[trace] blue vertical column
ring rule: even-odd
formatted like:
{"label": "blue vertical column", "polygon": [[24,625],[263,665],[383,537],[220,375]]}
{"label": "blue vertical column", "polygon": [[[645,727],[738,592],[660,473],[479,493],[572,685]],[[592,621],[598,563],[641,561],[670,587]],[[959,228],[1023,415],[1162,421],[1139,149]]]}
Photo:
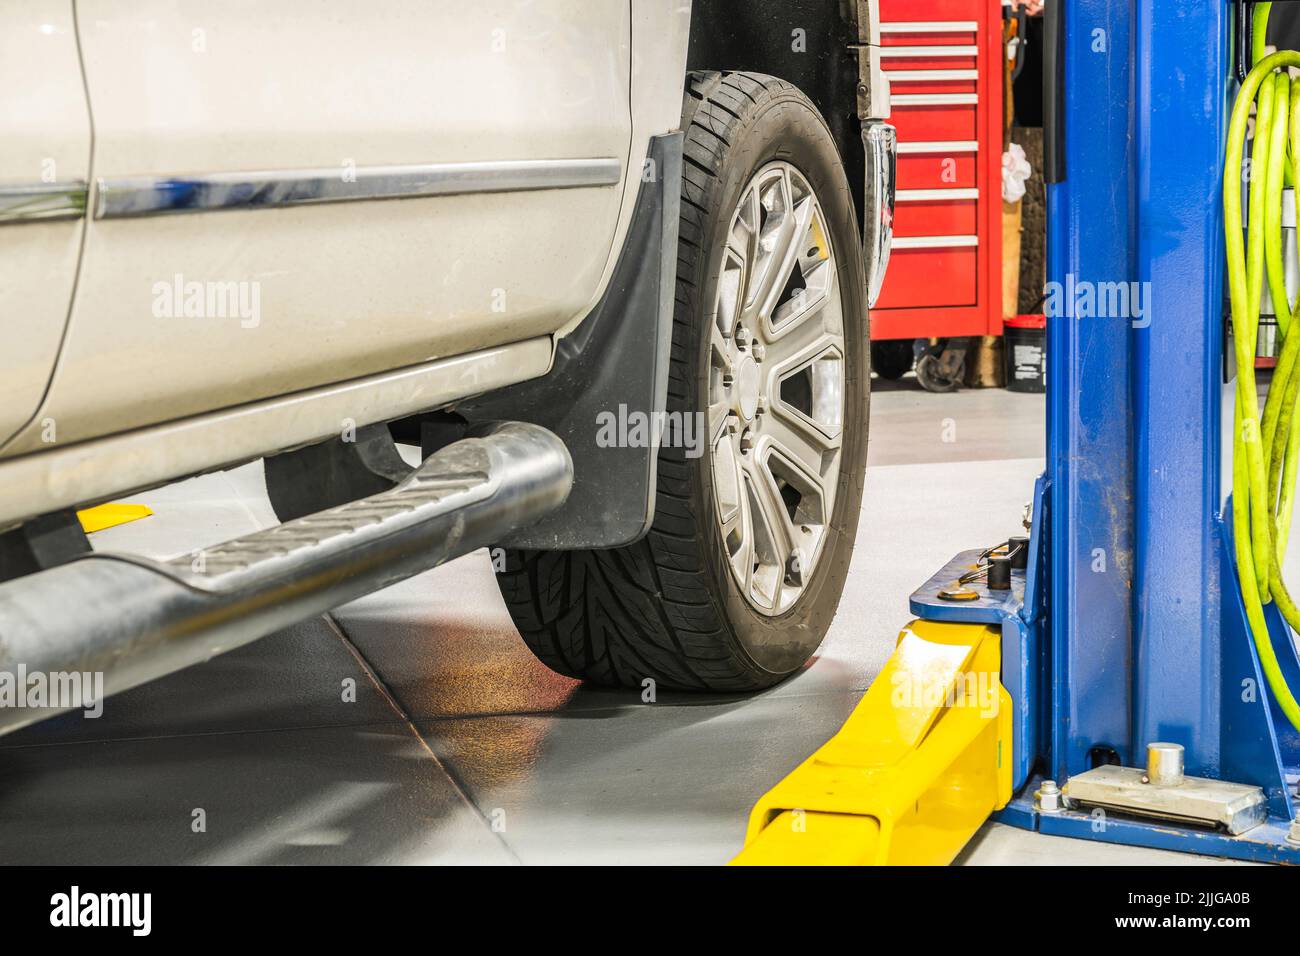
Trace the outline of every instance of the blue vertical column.
{"label": "blue vertical column", "polygon": [[1088,768],[1091,748],[1112,747],[1127,764],[1133,761],[1132,658],[1133,513],[1131,334],[1129,318],[1103,314],[1114,310],[1099,306],[1098,295],[1135,279],[1134,170],[1136,147],[1134,138],[1131,4],[1111,0],[1056,0],[1063,22],[1064,181],[1049,187],[1049,322],[1048,473],[1050,481],[1050,597],[1052,725],[1052,774],[1060,780]]}
{"label": "blue vertical column", "polygon": [[1221,192],[1230,56],[1231,5],[1203,0],[1141,0],[1135,5],[1137,272],[1146,312],[1132,323],[1135,509],[1133,741],[1138,748],[1156,739],[1185,745],[1188,773],[1216,776],[1220,765],[1220,602],[1215,514],[1220,508],[1220,385],[1222,374],[1223,254]]}

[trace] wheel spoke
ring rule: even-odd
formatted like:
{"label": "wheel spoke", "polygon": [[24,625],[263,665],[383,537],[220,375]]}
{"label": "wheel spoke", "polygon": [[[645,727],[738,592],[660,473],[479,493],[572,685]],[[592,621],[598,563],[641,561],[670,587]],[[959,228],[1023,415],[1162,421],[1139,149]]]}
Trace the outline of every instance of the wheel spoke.
{"label": "wheel spoke", "polygon": [[770,321],[803,253],[814,208],[811,199],[806,199],[784,220],[774,241],[770,262],[760,291],[754,298],[752,308],[754,315]]}
{"label": "wheel spoke", "polygon": [[755,507],[752,519],[755,525],[762,525],[764,541],[760,545],[758,533],[755,544],[759,549],[759,563],[770,566],[774,572],[772,576],[778,586],[774,589],[765,588],[767,597],[777,600],[796,541],[794,529],[784,502],[776,485],[776,480],[768,468],[755,458],[751,458],[745,468],[749,478]]}
{"label": "wheel spoke", "polygon": [[729,249],[724,258],[723,268],[719,280],[716,312],[717,316],[716,325],[729,334],[738,322],[741,313],[743,288],[745,279],[747,257]]}
{"label": "wheel spoke", "polygon": [[[753,534],[751,522],[751,510],[746,478],[730,437],[725,436],[715,449],[715,478],[715,493],[718,497],[722,543],[733,571],[747,594],[753,567]],[[719,479],[720,470],[730,477]],[[719,470],[719,461],[725,466]]]}
{"label": "wheel spoke", "polygon": [[[800,261],[800,267],[805,283],[804,287],[795,290],[788,300],[779,304],[773,311],[771,322],[775,335],[779,335],[781,330],[801,322],[809,315],[819,313],[835,301],[838,294],[838,286],[834,263],[830,260],[822,261],[804,259]],[[842,322],[836,321],[834,331],[842,333]]]}
{"label": "wheel spoke", "polygon": [[835,335],[827,330],[824,323],[824,310],[820,308],[806,312],[797,320],[784,327],[778,335],[770,337],[765,350],[765,364],[767,368],[783,374],[808,361],[842,341],[842,337]]}
{"label": "wheel spoke", "polygon": [[769,300],[773,300],[783,289],[789,273],[783,268],[786,255],[793,249],[797,226],[792,216],[786,213],[772,231],[760,241],[760,249],[747,293],[745,308],[746,320],[751,322],[767,313]]}
{"label": "wheel spoke", "polygon": [[718,443],[726,433],[726,429],[731,415],[730,403],[725,400],[715,402],[709,406],[708,415],[708,438],[710,447],[716,447]]}
{"label": "wheel spoke", "polygon": [[756,188],[751,187],[742,200],[729,236],[727,247],[729,252],[736,257],[748,271],[755,258],[758,239],[758,225],[761,220],[759,193]]}
{"label": "wheel spoke", "polygon": [[743,518],[744,496],[743,478],[740,461],[731,436],[724,431],[712,443],[710,452],[714,491],[718,512],[718,516],[723,528],[723,533],[729,553],[734,550],[733,542],[727,540],[729,534],[735,529],[738,519]]}
{"label": "wheel spoke", "polygon": [[711,332],[711,342],[710,361],[712,366],[725,376],[730,376],[734,371],[733,364],[733,355],[734,347],[732,341],[724,336],[723,332],[715,322]]}
{"label": "wheel spoke", "polygon": [[808,481],[812,482],[823,498],[827,498],[825,474],[834,467],[834,454],[842,446],[842,437],[838,432],[830,435],[802,420],[794,410],[782,403],[773,409],[773,413],[763,417],[761,431],[787,458],[795,462]]}
{"label": "wheel spoke", "polygon": [[743,546],[734,559],[734,565],[737,569],[742,583],[742,591],[747,597],[752,596],[755,580],[755,572],[759,562],[756,543],[755,514],[751,496],[747,491],[743,498]]}
{"label": "wheel spoke", "polygon": [[807,199],[796,208],[792,206],[788,174],[783,174],[764,187],[763,205],[768,211],[768,220],[761,230],[746,286],[744,317],[747,323],[756,323],[758,319],[769,315],[788,280],[799,251],[797,243],[807,226],[807,218],[811,213],[811,205]]}
{"label": "wheel spoke", "polygon": [[742,544],[745,538],[743,526],[747,504],[745,496],[741,495],[735,505],[722,519],[722,527],[724,540],[729,546],[732,535],[739,531]]}
{"label": "wheel spoke", "polygon": [[749,528],[750,514],[748,496],[742,483],[739,487],[740,494],[737,507],[722,524],[723,541],[734,570],[742,581],[747,582],[752,571],[752,544],[753,536]]}

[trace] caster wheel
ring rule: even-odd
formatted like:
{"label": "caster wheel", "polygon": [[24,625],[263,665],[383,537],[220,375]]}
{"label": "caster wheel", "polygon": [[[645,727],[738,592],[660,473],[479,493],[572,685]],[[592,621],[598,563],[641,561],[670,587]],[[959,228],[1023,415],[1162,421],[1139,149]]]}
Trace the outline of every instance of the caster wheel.
{"label": "caster wheel", "polygon": [[960,386],[962,371],[960,365],[955,369],[950,365],[945,364],[941,357],[933,354],[926,354],[916,363],[916,372],[918,380],[924,389],[933,393],[948,393],[957,391]]}

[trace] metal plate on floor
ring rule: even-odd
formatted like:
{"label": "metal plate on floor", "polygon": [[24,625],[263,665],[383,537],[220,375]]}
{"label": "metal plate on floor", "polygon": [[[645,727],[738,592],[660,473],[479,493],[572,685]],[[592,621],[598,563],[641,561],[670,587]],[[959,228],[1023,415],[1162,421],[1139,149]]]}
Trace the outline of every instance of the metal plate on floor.
{"label": "metal plate on floor", "polygon": [[1107,765],[1071,777],[1063,791],[1071,806],[1080,805],[1195,825],[1225,828],[1231,835],[1241,834],[1264,822],[1267,815],[1266,797],[1259,787],[1189,776],[1176,786],[1157,786],[1147,782],[1146,772],[1140,769]]}

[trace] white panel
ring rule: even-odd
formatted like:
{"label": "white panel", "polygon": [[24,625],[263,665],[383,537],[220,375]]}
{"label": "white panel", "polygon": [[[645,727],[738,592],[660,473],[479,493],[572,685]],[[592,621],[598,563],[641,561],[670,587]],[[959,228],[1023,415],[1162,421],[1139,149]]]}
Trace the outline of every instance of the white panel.
{"label": "white panel", "polygon": [[[69,0],[32,0],[0,6],[0,97],[0,185],[74,184],[87,178],[90,149],[90,131]],[[82,221],[72,220],[0,225],[0,403],[0,444],[33,416],[47,384],[68,315],[83,225]]]}
{"label": "white panel", "polygon": [[[587,310],[610,258],[623,192],[615,186],[95,221],[90,226],[70,330],[44,413],[58,418],[64,440],[79,440],[553,332]],[[576,0],[478,0],[469,4],[418,0],[82,0],[77,8],[95,127],[95,177],[328,168],[423,163],[614,157],[626,164],[629,142],[629,3]],[[233,282],[259,315],[186,317],[164,292],[177,278],[209,289]],[[20,447],[37,448],[35,430],[27,431]]]}

